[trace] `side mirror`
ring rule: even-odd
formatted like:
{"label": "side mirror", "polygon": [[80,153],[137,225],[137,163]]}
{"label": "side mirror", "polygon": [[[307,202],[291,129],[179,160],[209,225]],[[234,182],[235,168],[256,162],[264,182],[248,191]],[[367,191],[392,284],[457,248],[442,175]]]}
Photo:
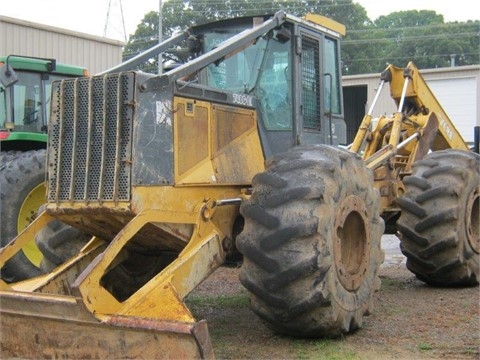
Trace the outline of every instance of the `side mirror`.
{"label": "side mirror", "polygon": [[2,85],[6,88],[13,85],[14,84],[18,81],[18,79],[12,67],[7,64],[4,64],[0,69],[0,81]]}

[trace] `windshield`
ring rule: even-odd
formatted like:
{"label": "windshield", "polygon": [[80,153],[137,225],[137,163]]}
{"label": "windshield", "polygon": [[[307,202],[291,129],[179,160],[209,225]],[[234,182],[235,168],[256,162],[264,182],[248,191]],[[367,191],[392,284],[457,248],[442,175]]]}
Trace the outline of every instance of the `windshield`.
{"label": "windshield", "polygon": [[65,76],[57,75],[43,75],[43,80],[41,73],[28,72],[16,70],[16,75],[18,80],[14,85],[7,88],[0,87],[0,124],[4,129],[7,118],[7,110],[8,112],[8,119],[14,123],[16,131],[33,132],[46,132],[46,126],[50,111],[51,85],[53,81],[65,78]]}
{"label": "windshield", "polygon": [[[291,69],[289,65],[291,57],[291,42],[288,36],[278,36],[279,32],[286,29],[272,31],[260,38],[252,45],[217,64],[212,64],[207,67],[207,85],[215,88],[227,90],[238,93],[248,93],[253,94],[258,98],[262,120],[267,130],[287,130],[292,128],[292,118]],[[234,34],[224,31],[205,34],[205,51],[209,51]]]}
{"label": "windshield", "polygon": [[[247,93],[254,87],[257,79],[267,42],[261,37],[254,45],[248,47],[244,50],[239,52],[218,64],[212,64],[207,67],[207,85],[215,88],[229,90],[235,92],[242,92]],[[232,32],[228,31],[209,33],[205,34],[205,52],[212,50],[221,43],[231,37],[237,34],[238,30],[232,29]]]}
{"label": "windshield", "polygon": [[41,104],[41,78],[40,74],[26,72],[16,71],[18,81],[12,86],[6,89],[2,89],[2,105],[1,103],[2,113],[0,116],[0,121],[3,127],[6,120],[7,103],[9,107],[11,116],[17,131],[39,132],[37,128],[38,121],[42,119]]}

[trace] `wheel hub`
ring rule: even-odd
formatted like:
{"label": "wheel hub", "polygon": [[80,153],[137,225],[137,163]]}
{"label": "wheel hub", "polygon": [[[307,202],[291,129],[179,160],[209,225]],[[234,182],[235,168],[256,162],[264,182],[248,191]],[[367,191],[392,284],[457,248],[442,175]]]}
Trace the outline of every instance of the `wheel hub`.
{"label": "wheel hub", "polygon": [[472,248],[476,253],[480,253],[480,226],[479,222],[480,214],[480,186],[477,186],[471,193],[468,199],[467,203],[465,220],[466,222],[466,228],[467,236],[469,243]]}
{"label": "wheel hub", "polygon": [[354,195],[351,195],[342,201],[341,205],[335,220],[335,228],[334,257],[336,269],[339,281],[346,290],[351,291],[357,290],[360,286],[368,266],[370,247],[368,215],[363,200]]}
{"label": "wheel hub", "polygon": [[[21,206],[17,220],[17,225],[18,233],[20,233],[33,222],[38,215],[38,210],[45,201],[45,197],[46,189],[43,183],[36,186],[26,197]],[[25,255],[31,263],[37,267],[39,267],[42,259],[42,255],[35,243],[34,237],[32,238],[23,249]]]}

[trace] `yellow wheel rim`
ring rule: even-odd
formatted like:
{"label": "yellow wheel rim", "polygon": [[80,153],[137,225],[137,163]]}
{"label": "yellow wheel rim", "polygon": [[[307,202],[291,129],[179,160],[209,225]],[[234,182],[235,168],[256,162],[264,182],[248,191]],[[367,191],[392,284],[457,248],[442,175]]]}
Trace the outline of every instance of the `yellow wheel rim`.
{"label": "yellow wheel rim", "polygon": [[[37,217],[39,208],[45,201],[45,197],[46,189],[43,183],[37,186],[27,195],[20,208],[17,224],[18,234],[22,231]],[[42,255],[35,242],[33,237],[23,249],[25,255],[31,263],[38,267],[39,267],[42,259]]]}

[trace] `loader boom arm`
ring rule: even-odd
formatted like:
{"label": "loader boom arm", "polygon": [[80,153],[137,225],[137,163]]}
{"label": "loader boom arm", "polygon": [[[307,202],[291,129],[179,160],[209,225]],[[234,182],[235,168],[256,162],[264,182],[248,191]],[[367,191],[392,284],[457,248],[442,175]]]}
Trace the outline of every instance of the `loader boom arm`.
{"label": "loader boom arm", "polygon": [[425,80],[413,62],[409,62],[405,68],[398,68],[390,65],[381,76],[390,76],[390,82],[391,96],[398,106],[402,100],[402,92],[405,81],[408,77],[409,82],[404,99],[425,115],[431,112],[435,113],[437,117],[439,125],[437,135],[432,145],[432,150],[434,151],[452,148],[468,150],[468,146],[457,129],[427,84]]}
{"label": "loader boom arm", "polygon": [[[385,212],[395,213],[398,209],[394,202],[405,192],[403,177],[411,174],[413,164],[427,155],[429,151],[435,151],[449,149],[469,150],[467,144],[431,90],[413,62],[409,62],[405,69],[390,65],[381,73],[381,83],[371,107],[364,117],[350,149],[353,152],[362,154],[367,166],[375,172],[375,185],[382,195],[381,206]],[[376,126],[372,129],[373,109],[380,93],[386,82],[390,83],[390,94],[397,107],[397,111],[390,117],[382,115],[378,119]]]}

